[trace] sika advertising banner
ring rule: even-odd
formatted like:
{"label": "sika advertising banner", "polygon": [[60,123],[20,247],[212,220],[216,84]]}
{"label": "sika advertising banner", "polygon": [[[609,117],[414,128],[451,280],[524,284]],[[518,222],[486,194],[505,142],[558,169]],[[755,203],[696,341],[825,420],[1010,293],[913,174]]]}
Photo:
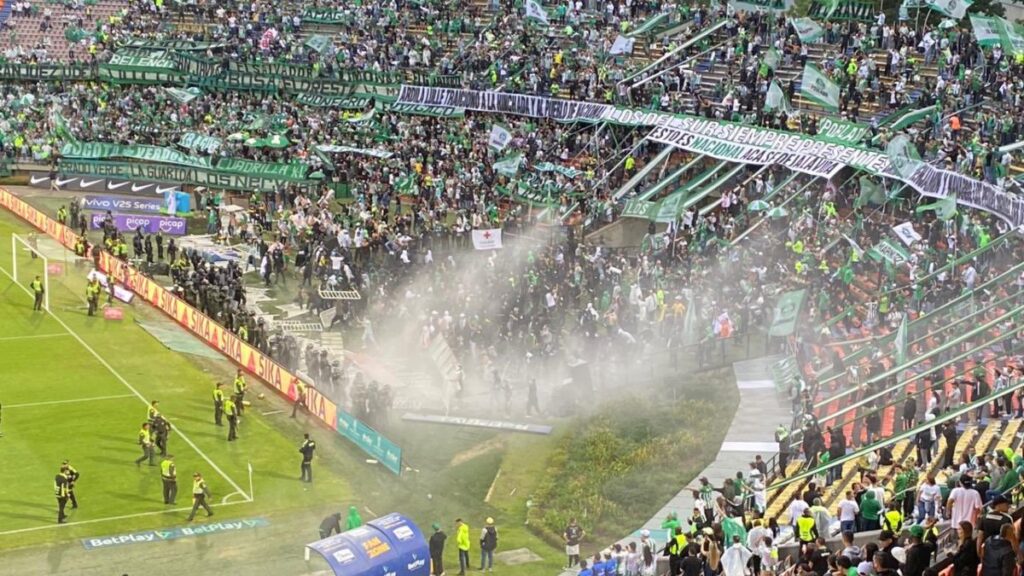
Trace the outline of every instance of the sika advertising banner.
{"label": "sika advertising banner", "polygon": [[[165,288],[130,265],[115,258],[107,252],[101,252],[98,269],[122,283],[151,305],[161,310],[194,335],[222,353],[253,376],[268,384],[292,401],[296,400],[299,378],[253,347],[244,342],[231,332],[194,308]],[[74,246],[77,236],[71,229],[58,223],[45,214],[4,189],[0,187],[0,206],[9,210],[70,249]],[[305,406],[313,416],[333,430],[337,431],[339,414],[346,414],[311,385],[306,384]]]}

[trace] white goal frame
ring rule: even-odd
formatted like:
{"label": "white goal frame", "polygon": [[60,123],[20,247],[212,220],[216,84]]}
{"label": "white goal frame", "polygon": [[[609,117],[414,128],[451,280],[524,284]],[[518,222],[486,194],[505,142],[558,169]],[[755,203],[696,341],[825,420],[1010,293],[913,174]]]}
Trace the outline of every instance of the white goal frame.
{"label": "white goal frame", "polygon": [[40,252],[37,247],[34,247],[30,241],[18,234],[12,233],[11,237],[12,259],[12,275],[15,282],[19,282],[18,271],[18,255],[19,249],[34,253],[38,259],[42,260],[43,268],[41,275],[44,289],[43,307],[48,313],[50,309],[49,261],[49,259]]}

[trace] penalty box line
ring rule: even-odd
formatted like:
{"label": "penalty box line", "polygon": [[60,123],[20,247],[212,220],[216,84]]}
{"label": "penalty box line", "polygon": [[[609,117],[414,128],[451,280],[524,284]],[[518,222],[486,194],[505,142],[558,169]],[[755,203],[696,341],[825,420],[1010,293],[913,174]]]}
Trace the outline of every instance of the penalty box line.
{"label": "penalty box line", "polygon": [[[119,381],[147,406],[151,403],[102,357],[58,316],[52,311],[48,313],[73,337],[89,352]],[[175,424],[170,423],[172,430],[176,432],[183,441],[200,455],[203,460],[212,467],[214,471],[227,481],[235,491],[241,493],[249,503],[254,499],[247,493],[182,431]],[[32,292],[26,287],[21,285],[4,266],[0,266],[0,270],[16,285],[31,296]]]}

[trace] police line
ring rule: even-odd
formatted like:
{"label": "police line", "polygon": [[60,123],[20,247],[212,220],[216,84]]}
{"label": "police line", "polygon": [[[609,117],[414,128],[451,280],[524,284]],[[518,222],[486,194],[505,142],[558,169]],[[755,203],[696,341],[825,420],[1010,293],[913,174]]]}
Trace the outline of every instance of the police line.
{"label": "police line", "polygon": [[403,85],[396,100],[400,104],[451,107],[483,112],[500,113],[546,118],[564,122],[610,123],[629,126],[651,126],[652,130],[648,138],[662,143],[727,161],[760,165],[777,164],[798,172],[829,178],[847,166],[872,174],[902,181],[924,196],[940,199],[954,194],[958,203],[989,212],[1016,226],[1024,225],[1024,199],[1003,192],[993,185],[950,171],[938,169],[923,163],[909,175],[900,174],[883,151],[868,149],[825,138],[679,114],[633,109],[601,104],[508,93]]}
{"label": "police line", "polygon": [[[99,257],[99,270],[116,279],[148,303],[161,310],[189,332],[220,352],[244,370],[273,388],[292,402],[297,398],[299,378],[210,318],[205,315],[135,268],[104,251]],[[397,475],[401,469],[401,449],[379,434],[374,439],[380,442],[376,447],[357,434],[375,431],[347,413],[311,385],[306,384],[305,406],[313,417],[352,441],[369,454],[377,458]],[[73,231],[4,189],[0,187],[0,206],[12,212],[59,242],[71,250],[79,238]],[[359,422],[358,428],[352,425]]]}

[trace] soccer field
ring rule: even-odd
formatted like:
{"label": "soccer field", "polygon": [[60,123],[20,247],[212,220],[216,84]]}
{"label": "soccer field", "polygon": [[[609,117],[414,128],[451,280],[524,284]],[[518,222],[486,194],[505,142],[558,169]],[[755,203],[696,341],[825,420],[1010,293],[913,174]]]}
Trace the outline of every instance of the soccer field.
{"label": "soccer field", "polygon": [[[87,316],[84,296],[86,265],[75,267],[70,255],[54,241],[39,235],[38,249],[62,269],[49,277],[50,313],[34,312],[27,284],[44,266],[23,249],[18,257],[18,282],[13,281],[11,234],[28,235],[30,225],[0,210],[0,401],[3,405],[0,450],[0,575],[73,573],[78,574],[136,573],[143,564],[148,574],[316,574],[327,565],[302,561],[302,547],[314,539],[320,519],[356,504],[365,519],[396,510],[411,515],[422,527],[441,520],[451,536],[454,517],[472,518],[474,529],[489,515],[505,523],[502,547],[531,549],[544,560],[514,568],[518,575],[537,576],[556,573],[562,555],[524,528],[525,502],[542,469],[544,459],[534,457],[551,446],[541,437],[506,435],[503,441],[514,448],[499,481],[502,454],[492,452],[455,465],[454,455],[492,444],[493,430],[446,430],[413,424],[395,431],[416,469],[398,477],[366,460],[365,454],[330,430],[303,417],[290,419],[291,405],[258,382],[250,381],[253,402],[241,426],[239,442],[226,442],[226,429],[214,426],[211,396],[215,381],[230,382],[235,369],[225,358],[212,359],[174,352],[136,324],[137,320],[188,336],[159,311],[143,303],[114,305],[125,313],[121,321]],[[132,463],[142,454],[135,438],[153,399],[176,428],[168,441],[179,473],[177,506],[163,505],[159,468]],[[214,518],[199,512],[193,526],[237,525],[258,520],[260,525],[235,532],[210,533],[166,542],[153,541],[90,549],[88,542],[135,533],[182,533],[190,507],[191,472],[201,471],[213,493]],[[65,524],[57,525],[53,481],[63,459],[69,459],[82,475],[75,487],[80,506]],[[314,484],[300,483],[298,444],[307,430],[318,443]],[[453,537],[446,550],[446,561],[457,566]],[[259,390],[268,394],[264,401],[254,399]]]}
{"label": "soccer field", "polygon": [[[210,361],[172,352],[134,323],[136,317],[174,328],[160,313],[138,302],[133,306],[115,305],[125,312],[121,321],[87,316],[84,295],[86,265],[76,268],[55,242],[40,236],[37,248],[50,259],[49,302],[51,313],[33,311],[27,284],[43,268],[42,259],[32,259],[28,250],[18,250],[17,283],[13,278],[11,233],[27,234],[30,229],[6,212],[0,215],[0,401],[2,408],[0,448],[0,550],[29,545],[122,534],[137,530],[184,526],[191,503],[191,473],[200,470],[212,491],[213,521],[266,515],[270,511],[302,510],[303,522],[314,523],[352,499],[350,488],[329,461],[316,467],[320,481],[308,486],[298,482],[298,444],[305,429],[324,443],[337,441],[329,431],[288,417],[283,401],[271,396],[262,402],[254,399],[263,386],[251,381],[253,402],[241,425],[239,442],[226,442],[226,427],[214,426],[211,394],[216,381],[230,383],[231,367],[226,361]],[[161,410],[174,427],[169,439],[169,452],[174,454],[179,477],[177,505],[163,504],[159,467],[133,464],[142,452],[136,440],[150,400],[159,400]],[[69,511],[69,522],[58,526],[53,480],[64,459],[69,459],[82,475],[75,489],[80,507]],[[305,531],[295,541],[298,555],[309,532]],[[255,502],[249,474],[249,463],[255,471]],[[196,524],[208,521],[200,511]]]}

